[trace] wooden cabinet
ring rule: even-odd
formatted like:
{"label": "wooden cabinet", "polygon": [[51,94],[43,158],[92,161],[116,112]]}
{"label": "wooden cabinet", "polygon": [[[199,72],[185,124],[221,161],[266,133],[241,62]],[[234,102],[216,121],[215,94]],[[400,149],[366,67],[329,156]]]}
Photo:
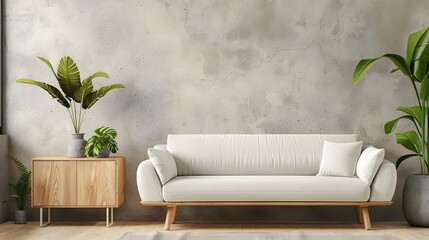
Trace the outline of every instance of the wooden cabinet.
{"label": "wooden cabinet", "polygon": [[110,208],[118,207],[124,203],[125,199],[125,157],[96,158],[75,158],[53,157],[32,158],[32,173],[31,206],[41,208],[41,214],[42,216],[42,208]]}
{"label": "wooden cabinet", "polygon": [[33,161],[32,166],[32,207],[43,206],[76,206],[76,194],[77,190],[76,185],[77,178],[76,165],[76,161],[48,161],[44,160],[38,161],[39,160]]}

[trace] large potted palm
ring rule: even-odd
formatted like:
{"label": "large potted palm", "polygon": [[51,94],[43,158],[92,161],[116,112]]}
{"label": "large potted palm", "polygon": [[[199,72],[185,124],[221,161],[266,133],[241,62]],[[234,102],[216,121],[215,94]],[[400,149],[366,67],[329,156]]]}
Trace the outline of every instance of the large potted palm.
{"label": "large potted palm", "polygon": [[37,57],[49,67],[58,83],[62,92],[57,88],[47,83],[25,78],[21,78],[17,80],[18,83],[31,84],[40,87],[46,91],[64,107],[66,108],[70,117],[75,132],[69,142],[68,153],[68,157],[85,157],[85,152],[84,148],[86,142],[83,138],[84,134],[80,132],[82,123],[85,115],[86,110],[90,108],[110,91],[119,88],[124,88],[123,84],[115,84],[104,86],[95,91],[92,80],[99,77],[105,78],[109,78],[108,74],[104,72],[97,72],[89,76],[81,81],[80,72],[75,62],[68,56],[66,56],[61,59],[56,73],[51,63],[46,59],[42,57]]}
{"label": "large potted palm", "polygon": [[352,83],[357,84],[364,76],[371,67],[381,58],[386,58],[392,61],[396,67],[390,72],[392,73],[398,70],[403,73],[409,81],[411,85],[410,91],[414,93],[416,100],[416,106],[398,107],[397,109],[402,115],[384,124],[384,130],[386,134],[392,133],[399,121],[404,120],[411,121],[415,129],[410,131],[396,132],[396,142],[412,152],[398,158],[396,162],[396,168],[406,160],[411,159],[418,160],[420,165],[420,174],[411,175],[407,177],[404,187],[403,194],[403,210],[405,218],[411,225],[418,226],[429,226],[429,208],[426,206],[429,201],[429,123],[428,115],[429,109],[429,28],[425,28],[410,35],[408,39],[406,57],[395,54],[386,54],[380,57],[369,59],[364,59],[359,62],[354,71],[352,78]]}

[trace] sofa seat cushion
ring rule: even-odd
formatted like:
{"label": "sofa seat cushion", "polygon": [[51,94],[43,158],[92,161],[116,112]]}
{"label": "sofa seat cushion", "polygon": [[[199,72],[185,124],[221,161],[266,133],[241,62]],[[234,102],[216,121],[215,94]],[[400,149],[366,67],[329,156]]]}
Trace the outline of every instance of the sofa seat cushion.
{"label": "sofa seat cushion", "polygon": [[341,177],[311,176],[180,176],[174,178],[163,186],[164,201],[175,202],[202,201],[345,201],[357,202],[368,201],[370,194],[370,187],[363,181],[356,177],[351,178]]}

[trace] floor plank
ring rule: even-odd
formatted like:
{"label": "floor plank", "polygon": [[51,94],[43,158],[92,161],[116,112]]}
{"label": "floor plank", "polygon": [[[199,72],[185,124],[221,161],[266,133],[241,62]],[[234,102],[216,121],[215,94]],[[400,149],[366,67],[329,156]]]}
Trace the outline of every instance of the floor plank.
{"label": "floor plank", "polygon": [[[12,222],[7,222],[0,225],[0,239],[15,240],[82,240],[93,239],[116,240],[123,234],[127,232],[144,232],[163,231],[164,223],[160,222],[149,222],[117,221],[113,227],[109,228],[105,228],[105,222],[54,222],[49,226],[43,228],[39,227],[38,222],[29,222],[24,225],[17,225]],[[261,223],[244,222],[191,222],[181,222],[172,225],[172,231],[207,232],[285,232],[292,231],[315,232],[349,232],[353,233],[366,231],[361,224],[328,223],[312,222],[288,223],[269,223],[265,222]],[[429,239],[429,228],[414,228],[403,222],[374,222],[371,232],[386,233],[408,240],[418,240]]]}

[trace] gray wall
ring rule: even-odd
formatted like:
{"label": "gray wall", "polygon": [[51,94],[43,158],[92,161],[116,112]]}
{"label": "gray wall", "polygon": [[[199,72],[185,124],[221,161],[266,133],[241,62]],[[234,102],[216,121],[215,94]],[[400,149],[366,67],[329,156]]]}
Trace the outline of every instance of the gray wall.
{"label": "gray wall", "polygon": [[[168,133],[358,133],[365,143],[387,148],[387,159],[394,160],[406,151],[396,144],[393,136],[383,134],[383,123],[397,116],[395,107],[415,104],[411,86],[400,73],[387,74],[394,66],[385,61],[373,69],[362,84],[351,87],[351,74],[359,59],[378,56],[387,52],[404,54],[408,34],[428,25],[429,7],[424,0],[400,1],[385,0],[347,1],[322,0],[284,1],[159,1],[152,0],[42,1],[32,4],[25,0],[5,0],[5,37],[4,41],[5,67],[5,130],[10,137],[11,153],[29,165],[31,156],[65,155],[68,137],[72,131],[66,111],[41,90],[14,82],[17,78],[28,77],[54,83],[52,75],[43,63],[35,58],[39,55],[48,58],[56,65],[62,56],[69,55],[75,59],[83,77],[98,71],[107,71],[111,77],[109,83],[119,82],[125,84],[126,89],[113,92],[87,112],[83,130],[89,136],[96,127],[106,124],[119,130],[120,154],[127,156],[127,203],[116,212],[117,219],[159,220],[164,217],[165,209],[141,207],[136,187],[135,172],[137,165],[147,157],[146,149],[155,144],[165,142]],[[217,220],[222,219],[318,220],[325,219],[354,221],[355,209],[308,208],[185,208],[179,212],[179,219]],[[407,175],[418,171],[417,162],[408,162],[398,170],[399,178],[394,207],[373,208],[372,217],[376,220],[402,220],[401,201],[403,181]],[[103,219],[104,210],[55,210],[53,218],[80,219]],[[37,211],[33,210],[29,217],[37,219]],[[97,79],[96,85],[106,84],[105,80]],[[401,125],[398,129],[407,129],[408,125]]]}

